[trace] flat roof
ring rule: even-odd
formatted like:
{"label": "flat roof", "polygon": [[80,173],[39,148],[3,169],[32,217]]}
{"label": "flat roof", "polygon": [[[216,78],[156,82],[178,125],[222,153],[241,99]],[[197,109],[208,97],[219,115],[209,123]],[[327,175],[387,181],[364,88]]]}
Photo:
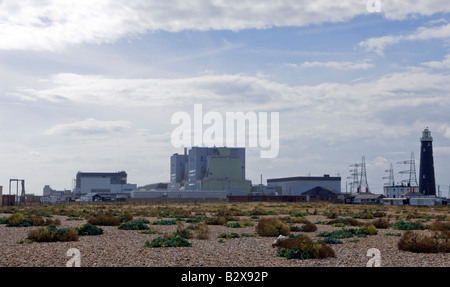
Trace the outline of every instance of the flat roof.
{"label": "flat roof", "polygon": [[276,182],[296,181],[340,181],[341,179],[341,177],[321,176],[299,176],[295,177],[289,177],[281,178],[267,179],[268,184],[270,181],[271,183]]}

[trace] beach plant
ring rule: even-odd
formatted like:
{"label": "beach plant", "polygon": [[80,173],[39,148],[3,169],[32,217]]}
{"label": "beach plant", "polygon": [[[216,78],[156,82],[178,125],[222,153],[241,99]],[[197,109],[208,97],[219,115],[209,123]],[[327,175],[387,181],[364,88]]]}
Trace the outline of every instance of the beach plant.
{"label": "beach plant", "polygon": [[318,259],[330,257],[335,257],[335,253],[333,249],[327,244],[322,242],[314,242],[309,236],[305,235],[301,237],[288,238],[280,240],[277,245],[278,249],[277,255],[284,257],[287,259]]}
{"label": "beach plant", "polygon": [[170,238],[162,237],[158,237],[150,241],[147,240],[144,245],[146,247],[156,248],[161,247],[191,247],[192,245],[188,240],[182,237],[175,236],[177,237]]}
{"label": "beach plant", "polygon": [[125,230],[146,230],[150,229],[144,222],[144,221],[139,219],[134,221],[121,223],[118,227],[118,229]]}
{"label": "beach plant", "polygon": [[103,229],[89,223],[87,223],[82,226],[83,227],[77,228],[78,235],[82,236],[86,235],[91,236],[99,235],[103,234]]}
{"label": "beach plant", "polygon": [[101,213],[96,216],[92,216],[88,219],[88,223],[90,223],[94,225],[107,226],[119,226],[121,223],[120,219],[112,214],[108,213],[108,214]]}
{"label": "beach plant", "polygon": [[27,239],[36,242],[52,242],[61,241],[63,242],[68,241],[78,241],[78,231],[74,228],[58,228],[54,225],[49,225],[49,226],[29,231]]}
{"label": "beach plant", "polygon": [[290,229],[288,225],[287,225],[285,221],[279,218],[261,218],[255,228],[258,235],[261,236],[269,236],[267,237],[274,236],[285,235],[285,236],[290,234]]}

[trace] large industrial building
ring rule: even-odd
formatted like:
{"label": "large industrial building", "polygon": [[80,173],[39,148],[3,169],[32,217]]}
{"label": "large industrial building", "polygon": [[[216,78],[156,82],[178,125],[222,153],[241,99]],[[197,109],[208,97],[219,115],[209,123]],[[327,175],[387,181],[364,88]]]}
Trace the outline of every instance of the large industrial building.
{"label": "large industrial building", "polygon": [[341,193],[341,177],[333,177],[327,174],[323,176],[303,176],[282,178],[268,179],[267,184],[268,187],[281,187],[281,195],[297,196],[301,195],[305,192],[317,187],[329,188],[337,192]]}
{"label": "large industrial building", "polygon": [[224,191],[224,190],[249,193],[252,187],[251,181],[245,179],[245,148],[209,147],[194,147],[189,150],[185,149],[184,155],[177,154],[171,155],[170,178],[169,190],[204,191]]}
{"label": "large industrial building", "polygon": [[76,184],[74,191],[75,196],[82,201],[89,201],[102,200],[100,201],[119,200],[129,198],[132,191],[137,189],[137,185],[127,183],[127,174],[124,170],[119,172],[78,172],[76,176]]}

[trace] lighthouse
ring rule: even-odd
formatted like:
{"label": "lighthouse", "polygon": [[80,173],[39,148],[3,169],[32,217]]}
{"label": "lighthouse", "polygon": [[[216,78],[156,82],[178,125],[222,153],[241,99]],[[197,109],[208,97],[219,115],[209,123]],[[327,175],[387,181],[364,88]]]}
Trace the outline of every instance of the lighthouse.
{"label": "lighthouse", "polygon": [[422,137],[420,138],[421,144],[420,169],[419,186],[419,190],[421,194],[428,195],[436,195],[435,179],[434,168],[433,153],[432,144],[433,138],[431,137],[431,133],[427,127],[422,133]]}

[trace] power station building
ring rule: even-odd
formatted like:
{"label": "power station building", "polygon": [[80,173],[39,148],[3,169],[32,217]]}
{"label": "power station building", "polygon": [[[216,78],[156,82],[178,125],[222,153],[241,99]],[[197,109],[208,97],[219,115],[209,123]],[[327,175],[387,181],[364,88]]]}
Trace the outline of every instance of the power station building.
{"label": "power station building", "polygon": [[124,170],[119,172],[78,172],[76,176],[74,192],[75,196],[82,201],[93,201],[98,200],[102,201],[117,200],[129,198],[132,191],[137,189],[137,185],[127,183],[127,174]]}
{"label": "power station building", "polygon": [[170,161],[170,179],[169,190],[204,191],[224,191],[224,190],[249,193],[252,187],[251,181],[245,179],[245,148],[209,147],[193,147],[188,152],[186,148],[183,155],[177,154],[172,155]]}
{"label": "power station building", "polygon": [[341,193],[341,177],[333,177],[327,174],[326,173],[323,177],[319,176],[303,176],[271,179],[267,179],[267,187],[281,187],[281,195],[298,196],[314,188],[319,187],[330,189],[336,192]]}

